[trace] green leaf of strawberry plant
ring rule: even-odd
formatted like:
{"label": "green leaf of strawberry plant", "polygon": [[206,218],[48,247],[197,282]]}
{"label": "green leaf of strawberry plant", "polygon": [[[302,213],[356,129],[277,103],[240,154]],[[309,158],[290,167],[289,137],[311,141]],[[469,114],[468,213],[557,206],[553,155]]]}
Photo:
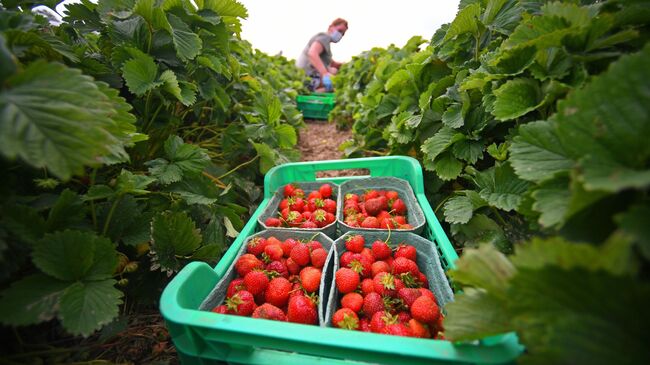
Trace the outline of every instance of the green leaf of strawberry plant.
{"label": "green leaf of strawberry plant", "polygon": [[154,217],[151,226],[152,245],[151,250],[154,255],[153,261],[152,270],[159,270],[166,272],[170,275],[181,267],[180,257],[190,256],[195,250],[199,248],[202,240],[201,232],[196,226],[194,221],[184,212],[162,212]]}
{"label": "green leaf of strawberry plant", "polygon": [[66,288],[70,285],[69,282],[59,280],[43,274],[39,273],[23,278],[13,283],[0,294],[0,322],[6,325],[19,326],[35,324],[53,319],[57,312],[57,305],[61,296]]}
{"label": "green leaf of strawberry plant", "polygon": [[518,178],[508,163],[498,163],[493,167],[475,175],[474,182],[480,190],[478,194],[492,206],[508,211],[512,210],[516,210],[522,199],[523,194],[528,190],[530,183]]}
{"label": "green leaf of strawberry plant", "polygon": [[[19,157],[36,168],[45,167],[56,176],[65,181],[73,175],[83,173],[83,166],[99,166],[98,159],[124,147],[122,141],[113,132],[117,126],[115,118],[119,111],[128,111],[131,107],[113,93],[109,94],[104,93],[102,84],[93,81],[90,77],[82,75],[79,70],[69,68],[61,64],[38,61],[29,65],[21,72],[8,79],[0,93],[0,113],[3,117],[0,121],[0,152],[6,157],[11,159]],[[130,119],[124,123],[132,123],[134,119]]]}
{"label": "green leaf of strawberry plant", "polygon": [[171,136],[165,141],[164,148],[167,159],[160,158],[147,162],[149,168],[149,172],[163,184],[168,184],[180,181],[185,175],[190,176],[194,176],[203,171],[210,161],[207,151],[197,146],[185,143],[179,136]]}
{"label": "green leaf of strawberry plant", "polygon": [[68,287],[63,293],[60,298],[58,315],[65,329],[73,334],[86,337],[106,324],[110,323],[119,313],[119,306],[122,302],[122,292],[114,287],[116,281],[111,279],[99,281],[77,282]]}
{"label": "green leaf of strawberry plant", "polygon": [[33,262],[40,270],[49,275],[63,281],[92,280],[98,280],[110,278],[117,265],[117,254],[113,245],[109,240],[89,232],[67,230],[45,235],[42,240],[38,242],[33,251]]}

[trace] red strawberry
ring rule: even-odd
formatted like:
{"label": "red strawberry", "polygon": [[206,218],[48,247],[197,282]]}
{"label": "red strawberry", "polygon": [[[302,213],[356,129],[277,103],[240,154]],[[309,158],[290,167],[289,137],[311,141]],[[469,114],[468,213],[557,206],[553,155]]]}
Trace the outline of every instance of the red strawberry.
{"label": "red strawberry", "polygon": [[323,198],[322,194],[318,191],[312,191],[308,194],[307,199],[308,201],[312,199],[321,199]]}
{"label": "red strawberry", "polygon": [[399,290],[397,294],[400,299],[404,302],[404,304],[410,308],[415,300],[421,296],[422,296],[422,294],[418,289],[412,288],[403,288]]}
{"label": "red strawberry", "polygon": [[390,266],[384,261],[375,261],[371,266],[371,276],[374,278],[378,273],[383,272],[390,272]]}
{"label": "red strawberry", "polygon": [[309,210],[313,212],[313,211],[323,208],[325,204],[323,200],[323,199],[318,198],[316,199],[309,199],[308,202],[307,206]]}
{"label": "red strawberry", "polygon": [[384,197],[378,197],[376,198],[370,199],[365,201],[364,206],[365,210],[369,215],[376,216],[383,210],[387,209],[387,199]]}
{"label": "red strawberry", "polygon": [[383,298],[378,294],[373,292],[368,294],[364,298],[363,309],[364,315],[370,318],[377,312],[384,311],[385,309]]}
{"label": "red strawberry", "polygon": [[363,196],[363,200],[366,201],[370,199],[376,198],[380,195],[379,194],[376,190],[370,189],[365,192]]}
{"label": "red strawberry", "polygon": [[289,199],[285,199],[287,198],[283,199],[282,199],[279,204],[278,209],[281,211],[287,208],[289,208],[290,202],[289,204]]}
{"label": "red strawberry", "polygon": [[257,256],[261,255],[264,251],[267,241],[265,238],[261,237],[255,237],[251,239],[250,239],[247,244],[247,253]]}
{"label": "red strawberry", "polygon": [[390,200],[394,200],[398,198],[399,197],[398,192],[394,191],[387,191],[385,195],[386,198],[390,201]]}
{"label": "red strawberry", "polygon": [[363,332],[371,332],[370,323],[368,319],[364,317],[365,318],[361,318],[359,322],[359,330]]}
{"label": "red strawberry", "polygon": [[321,248],[323,248],[322,244],[318,241],[314,240],[312,240],[306,243],[306,244],[309,248],[312,251]]}
{"label": "red strawberry", "polygon": [[327,221],[327,216],[326,218],[327,213],[325,210],[321,209],[316,209],[313,213],[313,220],[316,225],[321,228],[326,226],[328,224]]}
{"label": "red strawberry", "polygon": [[379,311],[372,314],[370,325],[372,332],[378,333],[382,333],[386,326],[394,324],[397,322],[397,318],[389,313],[385,311]]}
{"label": "red strawberry", "polygon": [[310,221],[313,219],[313,212],[306,210],[302,212],[302,215],[305,221],[305,222]]}
{"label": "red strawberry", "polygon": [[286,208],[281,210],[280,214],[283,220],[286,221],[288,218],[291,211],[288,207]]}
{"label": "red strawberry", "polygon": [[293,285],[289,295],[289,299],[294,296],[304,296],[305,294],[304,290],[302,288],[301,284],[297,282],[296,281]]}
{"label": "red strawberry", "polygon": [[392,324],[385,327],[381,333],[392,335],[410,337],[414,336],[412,331],[409,327],[402,323],[395,323],[397,324]]}
{"label": "red strawberry", "polygon": [[301,266],[306,266],[310,261],[310,253],[309,249],[306,245],[302,244],[298,244],[291,250],[290,257],[295,263]]}
{"label": "red strawberry", "polygon": [[289,297],[289,293],[292,288],[292,285],[287,278],[279,277],[271,280],[265,292],[265,298],[266,302],[274,305],[278,307],[282,307],[286,305]]}
{"label": "red strawberry", "polygon": [[354,253],[360,253],[363,249],[365,244],[365,240],[363,236],[359,235],[354,235],[348,237],[345,242],[346,249]]}
{"label": "red strawberry", "polygon": [[410,245],[400,244],[397,248],[395,254],[394,253],[394,258],[402,257],[415,261],[417,260],[417,251],[415,247]]}
{"label": "red strawberry", "polygon": [[361,291],[364,296],[368,295],[370,293],[374,293],[374,283],[372,279],[368,278],[362,280],[361,285]]}
{"label": "red strawberry", "polygon": [[359,318],[355,312],[348,308],[341,308],[335,312],[332,318],[332,322],[335,327],[351,330],[355,330],[359,328]]}
{"label": "red strawberry", "polygon": [[315,223],[312,221],[304,221],[300,227],[300,228],[313,229],[319,228],[319,226]]}
{"label": "red strawberry", "polygon": [[380,228],[380,226],[379,222],[376,217],[368,216],[370,217],[366,217],[360,225],[363,228],[372,229],[376,229]]}
{"label": "red strawberry", "polygon": [[359,312],[363,305],[364,301],[363,297],[359,294],[355,292],[351,292],[344,295],[341,299],[341,306],[344,308],[348,308],[355,312]]}
{"label": "red strawberry", "polygon": [[372,263],[368,258],[359,254],[354,254],[350,263],[348,266],[349,267],[360,275],[361,278],[365,278],[371,276],[372,271],[371,267]]}
{"label": "red strawberry", "polygon": [[340,258],[340,266],[343,267],[348,267],[354,256],[354,253],[350,251],[344,251]]}
{"label": "red strawberry", "polygon": [[336,203],[334,200],[330,199],[325,199],[324,202],[324,206],[323,208],[325,211],[333,214],[336,213],[336,207],[337,209]]}
{"label": "red strawberry", "polygon": [[404,324],[408,323],[411,318],[412,318],[410,314],[409,313],[404,311],[399,311],[401,312],[397,313],[397,321]]}
{"label": "red strawberry", "polygon": [[409,224],[403,224],[398,227],[398,229],[404,230],[408,230],[413,229],[413,226]]}
{"label": "red strawberry", "polygon": [[379,219],[380,228],[385,229],[397,229],[399,225],[396,223],[394,219],[390,218],[381,218],[383,219]]}
{"label": "red strawberry", "polygon": [[387,211],[385,210],[383,210],[376,215],[377,219],[381,220],[385,219],[389,219],[392,218],[391,214]]}
{"label": "red strawberry", "polygon": [[385,241],[378,240],[372,243],[372,252],[374,256],[377,260],[383,260],[391,256],[392,254],[391,248],[388,245]]}
{"label": "red strawberry", "polygon": [[292,258],[288,258],[286,262],[287,269],[290,274],[295,275],[299,273],[301,269],[301,266],[296,263]]}
{"label": "red strawberry", "polygon": [[393,275],[399,275],[405,273],[410,273],[413,278],[419,278],[419,274],[420,272],[418,267],[416,263],[409,259],[402,257],[396,257],[393,262],[392,271]]}
{"label": "red strawberry", "polygon": [[351,216],[355,215],[355,214],[359,213],[359,209],[358,205],[351,206],[347,206],[347,204],[344,208],[344,214],[345,220]]}
{"label": "red strawberry", "polygon": [[252,318],[257,318],[273,320],[280,321],[287,321],[286,315],[282,310],[275,306],[269,303],[264,303],[255,309],[252,315]]}
{"label": "red strawberry", "polygon": [[414,337],[423,338],[431,338],[431,334],[427,325],[420,322],[415,319],[411,319],[408,321],[408,325],[412,332]]}
{"label": "red strawberry", "polygon": [[324,198],[328,198],[332,196],[332,187],[328,184],[323,184],[319,189],[319,191],[320,195]]}
{"label": "red strawberry", "polygon": [[225,305],[221,305],[214,307],[211,311],[215,313],[224,314],[233,314],[233,312],[229,310],[227,306]]}
{"label": "red strawberry", "polygon": [[402,215],[406,212],[407,208],[403,200],[398,198],[393,201],[391,207],[390,207],[394,214],[398,215]]}
{"label": "red strawberry", "polygon": [[411,306],[410,311],[413,318],[423,323],[434,323],[438,318],[440,314],[439,308],[434,300],[427,296],[421,296],[414,301]]}
{"label": "red strawberry", "polygon": [[322,274],[320,270],[316,268],[312,267],[306,267],[301,270],[300,275],[300,279],[302,286],[308,293],[312,293],[318,291],[320,284]]}
{"label": "red strawberry", "polygon": [[298,197],[297,198],[289,199],[289,206],[290,210],[295,211],[301,212],[304,210],[305,202],[302,198]]}
{"label": "red strawberry", "polygon": [[285,185],[284,188],[283,193],[284,191],[284,197],[289,197],[294,195],[294,192],[297,187],[296,185],[292,184],[287,184],[289,185]]}
{"label": "red strawberry", "polygon": [[392,296],[396,293],[395,284],[396,279],[392,274],[384,272],[380,272],[380,273],[373,277],[374,287],[374,291],[379,294],[383,296]]}
{"label": "red strawberry", "polygon": [[238,273],[240,277],[244,277],[249,272],[255,269],[261,269],[264,267],[264,263],[253,255],[251,254],[244,254],[239,258],[235,264],[235,268]]}
{"label": "red strawberry", "polygon": [[344,294],[351,292],[355,290],[359,284],[360,280],[359,275],[354,271],[348,268],[341,268],[336,271],[335,278],[336,285],[339,291]]}
{"label": "red strawberry", "polygon": [[265,220],[265,225],[269,227],[281,227],[282,225],[282,223],[280,219],[274,217],[270,217]]}
{"label": "red strawberry", "polygon": [[289,274],[289,273],[288,269],[286,265],[286,261],[282,260],[284,261],[273,261],[266,266],[266,271],[271,273],[274,272],[283,277],[288,278]]}
{"label": "red strawberry", "polygon": [[403,216],[401,215],[397,215],[393,217],[394,221],[399,225],[403,225],[407,223],[406,218]]}
{"label": "red strawberry", "polygon": [[308,324],[316,324],[318,319],[317,311],[316,306],[313,301],[309,298],[305,296],[293,296],[289,301],[287,312],[287,317],[289,322]]}
{"label": "red strawberry", "polygon": [[356,214],[352,214],[354,215],[350,215],[344,219],[344,223],[349,226],[354,227],[360,227],[357,217],[359,216]]}
{"label": "red strawberry", "polygon": [[247,291],[254,295],[256,295],[264,291],[267,287],[269,283],[269,279],[265,273],[261,271],[250,271],[244,278],[244,283]]}
{"label": "red strawberry", "polygon": [[299,188],[295,188],[293,192],[293,196],[296,197],[304,198],[305,196],[304,190]]}
{"label": "red strawberry", "polygon": [[253,295],[249,291],[243,290],[236,293],[231,297],[226,300],[226,305],[228,309],[233,312],[233,314],[244,316],[248,316],[252,314],[256,307]]}
{"label": "red strawberry", "polygon": [[297,227],[301,225],[304,221],[304,217],[302,216],[301,212],[292,210],[288,214],[286,218],[286,220],[289,226],[293,227]]}
{"label": "red strawberry", "polygon": [[364,247],[361,252],[360,254],[368,260],[370,264],[374,263],[375,262],[375,258],[373,254],[371,249],[367,247]]}
{"label": "red strawberry", "polygon": [[335,222],[336,221],[336,217],[333,213],[327,212],[325,216],[325,221],[327,226],[328,225]]}
{"label": "red strawberry", "polygon": [[272,261],[276,261],[281,259],[283,256],[283,252],[282,248],[280,244],[267,244],[265,248],[264,247],[264,252],[268,258]]}
{"label": "red strawberry", "polygon": [[422,287],[427,288],[429,287],[428,279],[424,273],[420,272],[418,277],[418,281]]}
{"label": "red strawberry", "polygon": [[296,239],[288,238],[281,243],[281,245],[283,252],[283,256],[285,257],[289,257],[290,255],[291,250],[299,243]]}
{"label": "red strawberry", "polygon": [[349,193],[344,196],[344,200],[347,201],[352,200],[358,202],[359,198],[359,196],[357,194]]}
{"label": "red strawberry", "polygon": [[228,287],[227,292],[227,297],[230,297],[240,290],[244,290],[246,289],[243,278],[236,278],[231,281]]}
{"label": "red strawberry", "polygon": [[322,248],[317,248],[311,252],[311,262],[312,266],[317,267],[315,268],[321,269],[323,268],[328,254],[326,250]]}
{"label": "red strawberry", "polygon": [[437,302],[437,300],[434,294],[431,290],[424,288],[418,288],[418,289],[423,296],[426,296]]}

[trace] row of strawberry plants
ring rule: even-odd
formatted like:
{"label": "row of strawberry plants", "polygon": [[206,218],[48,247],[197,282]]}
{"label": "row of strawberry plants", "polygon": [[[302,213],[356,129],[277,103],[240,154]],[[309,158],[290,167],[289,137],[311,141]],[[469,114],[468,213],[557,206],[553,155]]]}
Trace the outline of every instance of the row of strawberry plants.
{"label": "row of strawberry plants", "polygon": [[83,2],[66,5],[61,24],[55,25],[30,10],[38,3],[54,9],[60,0],[36,2],[4,2],[0,12],[0,162],[3,170],[0,201],[0,323],[12,326],[32,325],[56,319],[69,334],[88,336],[117,317],[122,304],[122,314],[155,303],[168,279],[189,260],[217,261],[261,197],[260,184],[264,173],[275,164],[296,159],[296,129],[303,125],[302,116],[292,100],[302,89],[303,76],[284,58],[264,55],[239,38],[241,19],[247,17],[247,10],[235,0],[164,1],[142,0]]}
{"label": "row of strawberry plants", "polygon": [[645,275],[650,257],[650,234],[644,224],[650,212],[650,148],[646,140],[650,134],[648,75],[650,59],[648,3],[644,1],[590,1],[462,0],[454,21],[441,27],[420,51],[407,45],[401,57],[393,57],[393,49],[360,56],[334,80],[340,91],[337,109],[353,111],[355,140],[341,147],[351,156],[366,154],[403,154],[417,157],[428,172],[426,179],[430,200],[451,234],[452,240],[464,253],[450,278],[465,291],[447,308],[446,335],[453,340],[470,340],[508,331],[517,331],[528,350],[521,361],[606,363],[620,361],[621,352],[633,362],[648,360],[641,341],[648,311],[642,307],[650,298],[650,286]]}

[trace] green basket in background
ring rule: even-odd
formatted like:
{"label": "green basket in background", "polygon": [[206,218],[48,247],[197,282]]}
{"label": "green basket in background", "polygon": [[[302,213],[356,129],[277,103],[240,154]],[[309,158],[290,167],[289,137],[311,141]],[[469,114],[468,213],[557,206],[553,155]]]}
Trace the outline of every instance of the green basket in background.
{"label": "green basket in background", "polygon": [[335,102],[335,93],[314,93],[309,95],[298,95],[296,100],[298,109],[302,112],[305,119],[316,119],[327,120],[329,112],[334,108]]}

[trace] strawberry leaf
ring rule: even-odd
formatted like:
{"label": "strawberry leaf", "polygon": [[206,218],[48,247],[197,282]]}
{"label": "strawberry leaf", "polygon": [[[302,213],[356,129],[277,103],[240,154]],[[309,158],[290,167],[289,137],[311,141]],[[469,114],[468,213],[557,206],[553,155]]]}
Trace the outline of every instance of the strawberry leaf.
{"label": "strawberry leaf", "polygon": [[6,325],[18,326],[35,324],[52,319],[56,315],[58,302],[65,289],[71,284],[68,282],[62,281],[43,274],[38,273],[24,278],[14,283],[0,294],[0,322]]}
{"label": "strawberry leaf", "polygon": [[110,323],[119,313],[119,306],[122,302],[122,292],[115,288],[115,280],[110,280],[83,282],[77,282],[68,287],[63,294],[60,299],[58,316],[66,330],[75,335],[81,335],[86,337],[106,324]]}

